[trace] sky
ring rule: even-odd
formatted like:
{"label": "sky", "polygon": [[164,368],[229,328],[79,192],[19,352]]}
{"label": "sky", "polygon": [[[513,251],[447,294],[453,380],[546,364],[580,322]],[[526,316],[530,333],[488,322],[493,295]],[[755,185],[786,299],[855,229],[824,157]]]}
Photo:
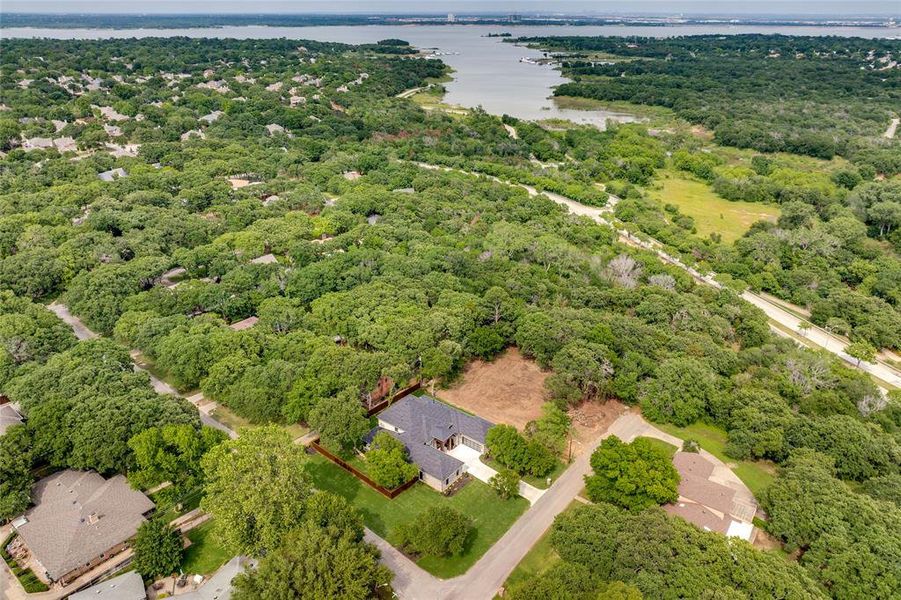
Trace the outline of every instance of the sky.
{"label": "sky", "polygon": [[0,0],[0,12],[138,13],[414,13],[540,12],[546,14],[557,12],[576,14],[652,14],[664,16],[681,14],[738,15],[891,15],[901,15],[901,0],[627,0],[612,1],[560,0],[359,0],[257,0],[251,3],[244,0]]}

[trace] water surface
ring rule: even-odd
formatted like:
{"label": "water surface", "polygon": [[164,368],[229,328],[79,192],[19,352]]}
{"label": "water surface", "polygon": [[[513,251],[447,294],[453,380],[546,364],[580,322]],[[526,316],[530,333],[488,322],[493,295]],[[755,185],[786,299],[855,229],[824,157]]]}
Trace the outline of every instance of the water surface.
{"label": "water surface", "polygon": [[553,66],[531,64],[520,60],[542,58],[542,52],[504,42],[502,38],[489,38],[486,34],[508,31],[515,36],[570,35],[597,36],[602,35],[667,37],[683,35],[759,33],[824,36],[828,35],[866,37],[899,37],[899,29],[868,27],[821,27],[694,25],[682,25],[666,27],[638,26],[517,26],[461,25],[433,26],[401,25],[375,25],[369,26],[279,27],[252,26],[242,27],[166,29],[70,29],[14,28],[0,29],[0,38],[33,38],[82,39],[168,37],[177,36],[252,39],[279,38],[342,42],[351,44],[370,43],[389,38],[404,39],[421,49],[434,48],[439,52],[441,60],[454,69],[454,80],[446,84],[445,102],[471,108],[480,106],[492,114],[507,114],[523,119],[540,119],[559,118],[603,127],[607,119],[630,122],[634,117],[625,113],[597,110],[584,111],[557,108],[550,97],[554,87],[568,81]]}

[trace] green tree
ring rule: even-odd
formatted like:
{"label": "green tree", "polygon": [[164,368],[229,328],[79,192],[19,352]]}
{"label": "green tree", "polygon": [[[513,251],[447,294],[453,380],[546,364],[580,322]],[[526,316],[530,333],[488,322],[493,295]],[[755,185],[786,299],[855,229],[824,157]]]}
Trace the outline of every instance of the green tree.
{"label": "green tree", "polygon": [[559,350],[554,356],[552,363],[554,374],[545,382],[552,396],[573,404],[585,399],[592,399],[605,394],[614,371],[610,358],[612,354],[606,346],[580,341],[572,341]]}
{"label": "green tree", "polygon": [[167,523],[159,519],[152,519],[141,524],[137,532],[134,543],[134,567],[146,580],[154,580],[177,572],[181,564],[183,553],[183,542],[180,534]]}
{"label": "green tree", "polygon": [[473,530],[470,518],[456,510],[444,505],[430,506],[419,513],[411,520],[401,525],[396,532],[401,545],[412,553],[424,556],[444,557],[458,555],[462,553]]}
{"label": "green tree", "polygon": [[303,516],[311,488],[305,468],[306,458],[303,448],[295,444],[284,430],[274,425],[245,430],[240,438],[224,442],[212,448],[201,461],[205,478],[205,495],[201,502],[201,508],[212,515],[216,533],[230,552],[260,556],[278,546],[286,532],[293,528]]}
{"label": "green tree", "polygon": [[29,431],[25,425],[13,425],[0,439],[0,520],[5,520],[17,516],[26,510],[31,500],[31,487],[34,481],[31,472],[33,459],[32,438]]}
{"label": "green tree", "polygon": [[585,478],[587,491],[590,499],[595,502],[607,502],[634,511],[671,502],[678,500],[679,475],[666,452],[655,446],[646,438],[638,438],[627,444],[615,436],[608,436],[592,454],[590,461],[594,474]]}
{"label": "green tree", "polygon": [[551,452],[538,442],[528,440],[519,433],[513,426],[505,425],[496,425],[489,429],[486,435],[486,445],[491,456],[500,464],[515,471],[520,474],[529,474],[539,477],[544,476],[553,469],[556,462]]}
{"label": "green tree", "polygon": [[537,442],[557,456],[563,453],[571,427],[571,418],[554,403],[549,403],[542,404],[542,417],[526,425],[526,432],[533,441]]}
{"label": "green tree", "polygon": [[319,434],[321,442],[324,446],[345,455],[361,444],[363,438],[370,428],[369,423],[365,416],[358,394],[352,390],[347,390],[335,396],[320,399],[309,413],[309,423]]}
{"label": "green tree", "polygon": [[642,384],[640,394],[643,413],[651,420],[659,422],[668,422],[681,426],[686,426],[696,421],[704,415],[711,403],[717,397],[717,385],[715,377],[710,368],[700,361],[692,358],[675,358],[664,361],[658,368],[652,379]]}
{"label": "green tree", "polygon": [[311,523],[305,523],[285,536],[283,542],[261,559],[257,568],[241,574],[235,579],[233,599],[238,600],[249,600],[287,598],[308,598],[346,600],[365,600],[376,597],[376,590],[390,584],[392,573],[378,562],[379,554],[375,547],[357,539],[352,532],[335,527],[321,527]]}
{"label": "green tree", "polygon": [[598,577],[592,574],[590,570],[581,565],[566,562],[562,562],[549,568],[544,572],[528,578],[510,587],[504,597],[513,600],[596,600],[603,597],[598,595],[600,584]]}
{"label": "green tree", "polygon": [[133,486],[139,489],[145,489],[167,481],[177,485],[183,484],[194,485],[201,474],[200,460],[209,449],[226,439],[225,433],[210,427],[202,427],[199,432],[195,426],[183,424],[149,428],[129,439],[129,446],[133,453],[136,467],[129,472],[128,476]]}
{"label": "green tree", "polygon": [[361,513],[343,497],[329,492],[317,491],[308,499],[304,520],[322,528],[336,528],[350,534],[358,541],[362,540],[364,535],[364,526]]}
{"label": "green tree", "polygon": [[857,359],[857,363],[858,367],[862,361],[871,362],[875,361],[877,351],[875,347],[867,341],[861,340],[849,344],[845,349],[846,353],[853,358]]}
{"label": "green tree", "polygon": [[519,493],[519,486],[520,478],[517,472],[510,469],[502,469],[489,479],[489,484],[502,499],[510,499],[516,497]]}
{"label": "green tree", "polygon": [[379,431],[371,442],[370,448],[365,454],[368,473],[377,484],[389,489],[395,488],[416,477],[419,471],[417,466],[409,462],[406,447],[396,438],[384,431]]}

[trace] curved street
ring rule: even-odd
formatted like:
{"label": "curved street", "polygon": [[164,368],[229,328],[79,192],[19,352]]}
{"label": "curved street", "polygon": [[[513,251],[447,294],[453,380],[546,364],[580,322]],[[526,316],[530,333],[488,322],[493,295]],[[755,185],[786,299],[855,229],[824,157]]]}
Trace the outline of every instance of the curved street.
{"label": "curved street", "polygon": [[[653,238],[641,239],[630,232],[619,228],[602,216],[606,213],[610,213],[620,198],[611,195],[608,205],[604,207],[592,207],[556,193],[547,191],[540,192],[534,187],[475,172],[415,161],[416,166],[431,170],[451,171],[477,177],[486,177],[496,182],[525,189],[532,197],[541,193],[553,201],[566,207],[572,214],[589,217],[599,223],[613,227],[622,243],[654,252],[660,260],[686,271],[698,282],[717,288],[723,287],[716,279],[716,273],[703,274],[664,251],[662,244]],[[878,379],[880,383],[901,389],[901,371],[882,361],[871,362],[855,360],[845,352],[847,342],[785,310],[777,304],[747,289],[740,297],[764,311],[770,320],[793,332],[798,332],[802,322],[806,324],[806,333],[803,337],[812,345],[836,355],[853,368],[857,368]],[[782,337],[788,334],[771,323],[771,329]],[[880,389],[885,390],[885,385],[879,385]]]}

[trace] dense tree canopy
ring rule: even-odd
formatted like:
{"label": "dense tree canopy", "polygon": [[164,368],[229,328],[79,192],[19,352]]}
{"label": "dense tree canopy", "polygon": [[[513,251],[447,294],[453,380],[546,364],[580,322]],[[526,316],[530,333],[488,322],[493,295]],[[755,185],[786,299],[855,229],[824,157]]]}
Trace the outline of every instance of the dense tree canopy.
{"label": "dense tree canopy", "polygon": [[219,444],[204,456],[202,463],[205,479],[205,495],[200,506],[213,517],[217,534],[230,551],[258,556],[278,547],[286,533],[292,529],[303,516],[311,488],[305,469],[305,456],[303,448],[294,444],[286,432],[276,427],[253,428],[244,432],[240,438]]}
{"label": "dense tree canopy", "polygon": [[604,502],[635,511],[676,501],[678,496],[679,475],[666,452],[655,446],[646,438],[638,438],[630,443],[624,443],[614,435],[606,438],[593,453],[590,461],[594,474],[586,477],[586,487],[589,498],[595,502]]}

